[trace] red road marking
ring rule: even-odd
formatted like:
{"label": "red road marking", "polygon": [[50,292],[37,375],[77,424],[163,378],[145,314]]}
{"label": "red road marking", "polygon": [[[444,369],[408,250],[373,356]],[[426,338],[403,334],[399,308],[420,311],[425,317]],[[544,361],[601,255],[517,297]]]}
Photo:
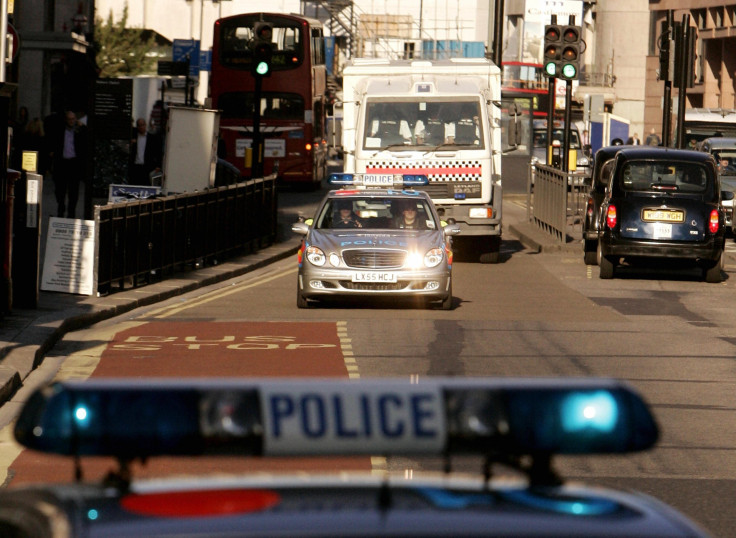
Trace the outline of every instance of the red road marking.
{"label": "red road marking", "polygon": [[[92,377],[333,377],[348,377],[335,323],[323,322],[313,323],[171,322],[165,321],[149,323],[117,333],[105,349]],[[305,470],[314,472],[367,471],[371,469],[369,458],[254,458],[166,458],[152,460],[145,465],[134,467],[133,477],[146,478],[176,474],[237,473]],[[10,467],[12,486],[29,483],[69,482],[74,477],[73,464],[70,458],[23,450]],[[111,458],[86,458],[81,462],[86,481],[98,480],[117,465]]]}

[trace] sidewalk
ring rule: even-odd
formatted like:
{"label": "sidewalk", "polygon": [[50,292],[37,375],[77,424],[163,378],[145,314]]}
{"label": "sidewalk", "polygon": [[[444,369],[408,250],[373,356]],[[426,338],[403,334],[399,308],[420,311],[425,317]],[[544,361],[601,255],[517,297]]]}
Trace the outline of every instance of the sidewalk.
{"label": "sidewalk", "polygon": [[[281,259],[294,255],[298,249],[301,237],[291,232],[289,216],[281,212],[278,242],[268,248],[210,267],[182,272],[165,281],[100,297],[72,295],[63,293],[40,291],[38,309],[15,309],[0,321],[0,404],[8,399],[19,387],[32,370],[39,365],[46,353],[68,332],[84,328],[142,306],[153,304],[200,288],[242,275]],[[568,250],[582,251],[579,242],[571,238],[566,245],[557,244],[553,238],[526,222],[526,210],[520,197],[504,201],[504,216],[507,234],[517,237],[527,249],[537,252]],[[56,207],[52,193],[44,192],[43,218],[47,221],[52,209]],[[41,253],[46,245],[42,236]]]}

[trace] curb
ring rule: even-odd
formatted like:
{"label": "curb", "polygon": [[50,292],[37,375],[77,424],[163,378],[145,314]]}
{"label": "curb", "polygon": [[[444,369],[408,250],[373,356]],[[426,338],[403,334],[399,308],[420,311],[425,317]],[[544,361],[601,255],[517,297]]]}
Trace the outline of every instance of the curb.
{"label": "curb", "polygon": [[582,254],[583,251],[580,239],[576,239],[568,235],[565,243],[556,241],[551,235],[546,233],[529,223],[509,224],[509,232],[517,237],[524,247],[530,250],[534,253],[548,253],[555,252],[578,253]]}

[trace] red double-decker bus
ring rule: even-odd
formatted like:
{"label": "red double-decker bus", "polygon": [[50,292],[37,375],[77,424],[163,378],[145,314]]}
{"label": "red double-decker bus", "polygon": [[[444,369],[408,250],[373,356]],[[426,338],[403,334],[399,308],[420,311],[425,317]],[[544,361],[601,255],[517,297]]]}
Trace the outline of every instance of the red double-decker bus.
{"label": "red double-decker bus", "polygon": [[273,25],[271,71],[270,76],[263,77],[259,107],[260,115],[260,133],[263,138],[263,171],[266,175],[277,172],[280,181],[318,188],[327,171],[327,145],[325,137],[325,110],[326,76],[323,31],[321,21],[294,15],[267,13],[247,13],[219,19],[215,22],[212,55],[212,67],[209,85],[210,106],[221,111],[219,156],[235,166],[243,177],[250,178],[252,157],[255,78],[251,71],[253,57],[254,27],[257,22],[266,22]]}

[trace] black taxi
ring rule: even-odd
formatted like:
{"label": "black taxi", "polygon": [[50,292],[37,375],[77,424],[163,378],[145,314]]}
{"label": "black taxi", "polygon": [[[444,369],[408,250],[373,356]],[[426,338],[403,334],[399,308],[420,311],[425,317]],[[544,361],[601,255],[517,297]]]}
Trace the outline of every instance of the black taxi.
{"label": "black taxi", "polygon": [[613,279],[620,264],[656,259],[683,260],[696,263],[707,282],[716,283],[721,281],[725,238],[725,225],[722,201],[733,199],[733,192],[722,192],[715,161],[711,155],[701,152],[660,147],[637,146],[618,150],[598,218],[600,233],[597,251],[600,278]]}

